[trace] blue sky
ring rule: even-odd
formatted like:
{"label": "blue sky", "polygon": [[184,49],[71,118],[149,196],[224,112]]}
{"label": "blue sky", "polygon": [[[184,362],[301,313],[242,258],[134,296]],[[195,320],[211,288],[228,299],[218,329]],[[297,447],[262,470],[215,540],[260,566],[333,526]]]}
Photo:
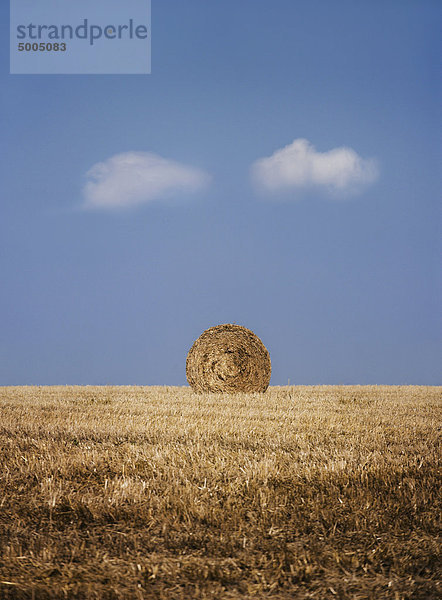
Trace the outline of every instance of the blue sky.
{"label": "blue sky", "polygon": [[247,326],[260,336],[272,356],[272,385],[299,384],[440,384],[441,335],[440,300],[440,176],[438,43],[441,9],[437,1],[252,0],[208,2],[204,0],[152,0],[152,75],[9,75],[9,16],[7,3],[0,4],[1,44],[0,116],[1,120],[0,293],[0,385],[51,384],[106,384],[185,385],[185,355],[195,339],[208,327],[229,321]]}

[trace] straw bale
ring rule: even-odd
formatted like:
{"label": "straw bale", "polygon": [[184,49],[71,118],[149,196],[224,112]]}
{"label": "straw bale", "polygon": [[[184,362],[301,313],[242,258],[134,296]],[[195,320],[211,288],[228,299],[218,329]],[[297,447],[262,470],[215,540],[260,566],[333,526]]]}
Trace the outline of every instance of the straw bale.
{"label": "straw bale", "polygon": [[250,330],[242,326],[234,324],[222,324],[208,329],[195,341],[188,354],[186,364],[186,374],[189,385],[197,392],[225,392],[229,393],[240,392],[265,392],[269,385],[271,374],[271,363],[269,353],[260,339]]}

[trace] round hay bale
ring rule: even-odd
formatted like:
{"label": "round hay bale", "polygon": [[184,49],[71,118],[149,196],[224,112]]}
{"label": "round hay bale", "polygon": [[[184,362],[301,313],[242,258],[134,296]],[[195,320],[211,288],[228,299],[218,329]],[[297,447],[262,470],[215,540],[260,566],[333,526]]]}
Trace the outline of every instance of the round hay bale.
{"label": "round hay bale", "polygon": [[206,329],[194,343],[187,356],[186,365],[186,374],[189,385],[197,392],[265,392],[269,385],[271,374],[271,363],[269,353],[260,339],[251,331],[245,327],[233,324],[224,324]]}

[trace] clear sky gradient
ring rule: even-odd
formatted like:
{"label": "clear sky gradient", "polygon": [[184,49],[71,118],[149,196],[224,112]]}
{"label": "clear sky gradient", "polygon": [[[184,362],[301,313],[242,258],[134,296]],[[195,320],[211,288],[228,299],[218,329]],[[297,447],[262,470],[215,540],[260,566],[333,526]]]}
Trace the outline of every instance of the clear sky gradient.
{"label": "clear sky gradient", "polygon": [[[0,116],[1,120],[0,291],[0,385],[51,384],[104,384],[185,385],[185,359],[192,342],[208,327],[227,322],[245,325],[260,336],[272,356],[272,385],[299,384],[440,384],[441,343],[440,292],[440,98],[438,65],[441,6],[438,1],[269,0],[152,0],[152,74],[128,76],[9,75],[9,13],[6,1],[0,5],[1,43]],[[326,162],[300,183],[310,166],[281,190],[258,189],[251,176],[251,165],[302,138],[308,141],[319,155],[341,147],[351,148],[362,161],[373,159],[377,175],[350,194],[332,193],[320,177],[335,177],[339,165]],[[113,177],[85,193],[88,172],[101,162]],[[139,158],[141,189],[132,189],[133,173],[124,181],[124,155]],[[144,170],[160,168],[168,176],[154,188]],[[123,204],[117,210],[96,203],[112,196]],[[170,177],[181,177],[180,187],[169,190]]]}

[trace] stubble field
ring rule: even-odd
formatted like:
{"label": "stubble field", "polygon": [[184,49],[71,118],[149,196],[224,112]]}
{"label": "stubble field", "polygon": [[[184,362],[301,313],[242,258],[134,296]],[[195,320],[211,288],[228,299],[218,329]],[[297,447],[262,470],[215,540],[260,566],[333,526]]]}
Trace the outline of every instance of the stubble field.
{"label": "stubble field", "polygon": [[440,427],[442,387],[341,386],[271,387],[265,394],[199,395],[184,387],[0,387],[0,599],[168,600],[239,599],[428,599],[440,598]]}

